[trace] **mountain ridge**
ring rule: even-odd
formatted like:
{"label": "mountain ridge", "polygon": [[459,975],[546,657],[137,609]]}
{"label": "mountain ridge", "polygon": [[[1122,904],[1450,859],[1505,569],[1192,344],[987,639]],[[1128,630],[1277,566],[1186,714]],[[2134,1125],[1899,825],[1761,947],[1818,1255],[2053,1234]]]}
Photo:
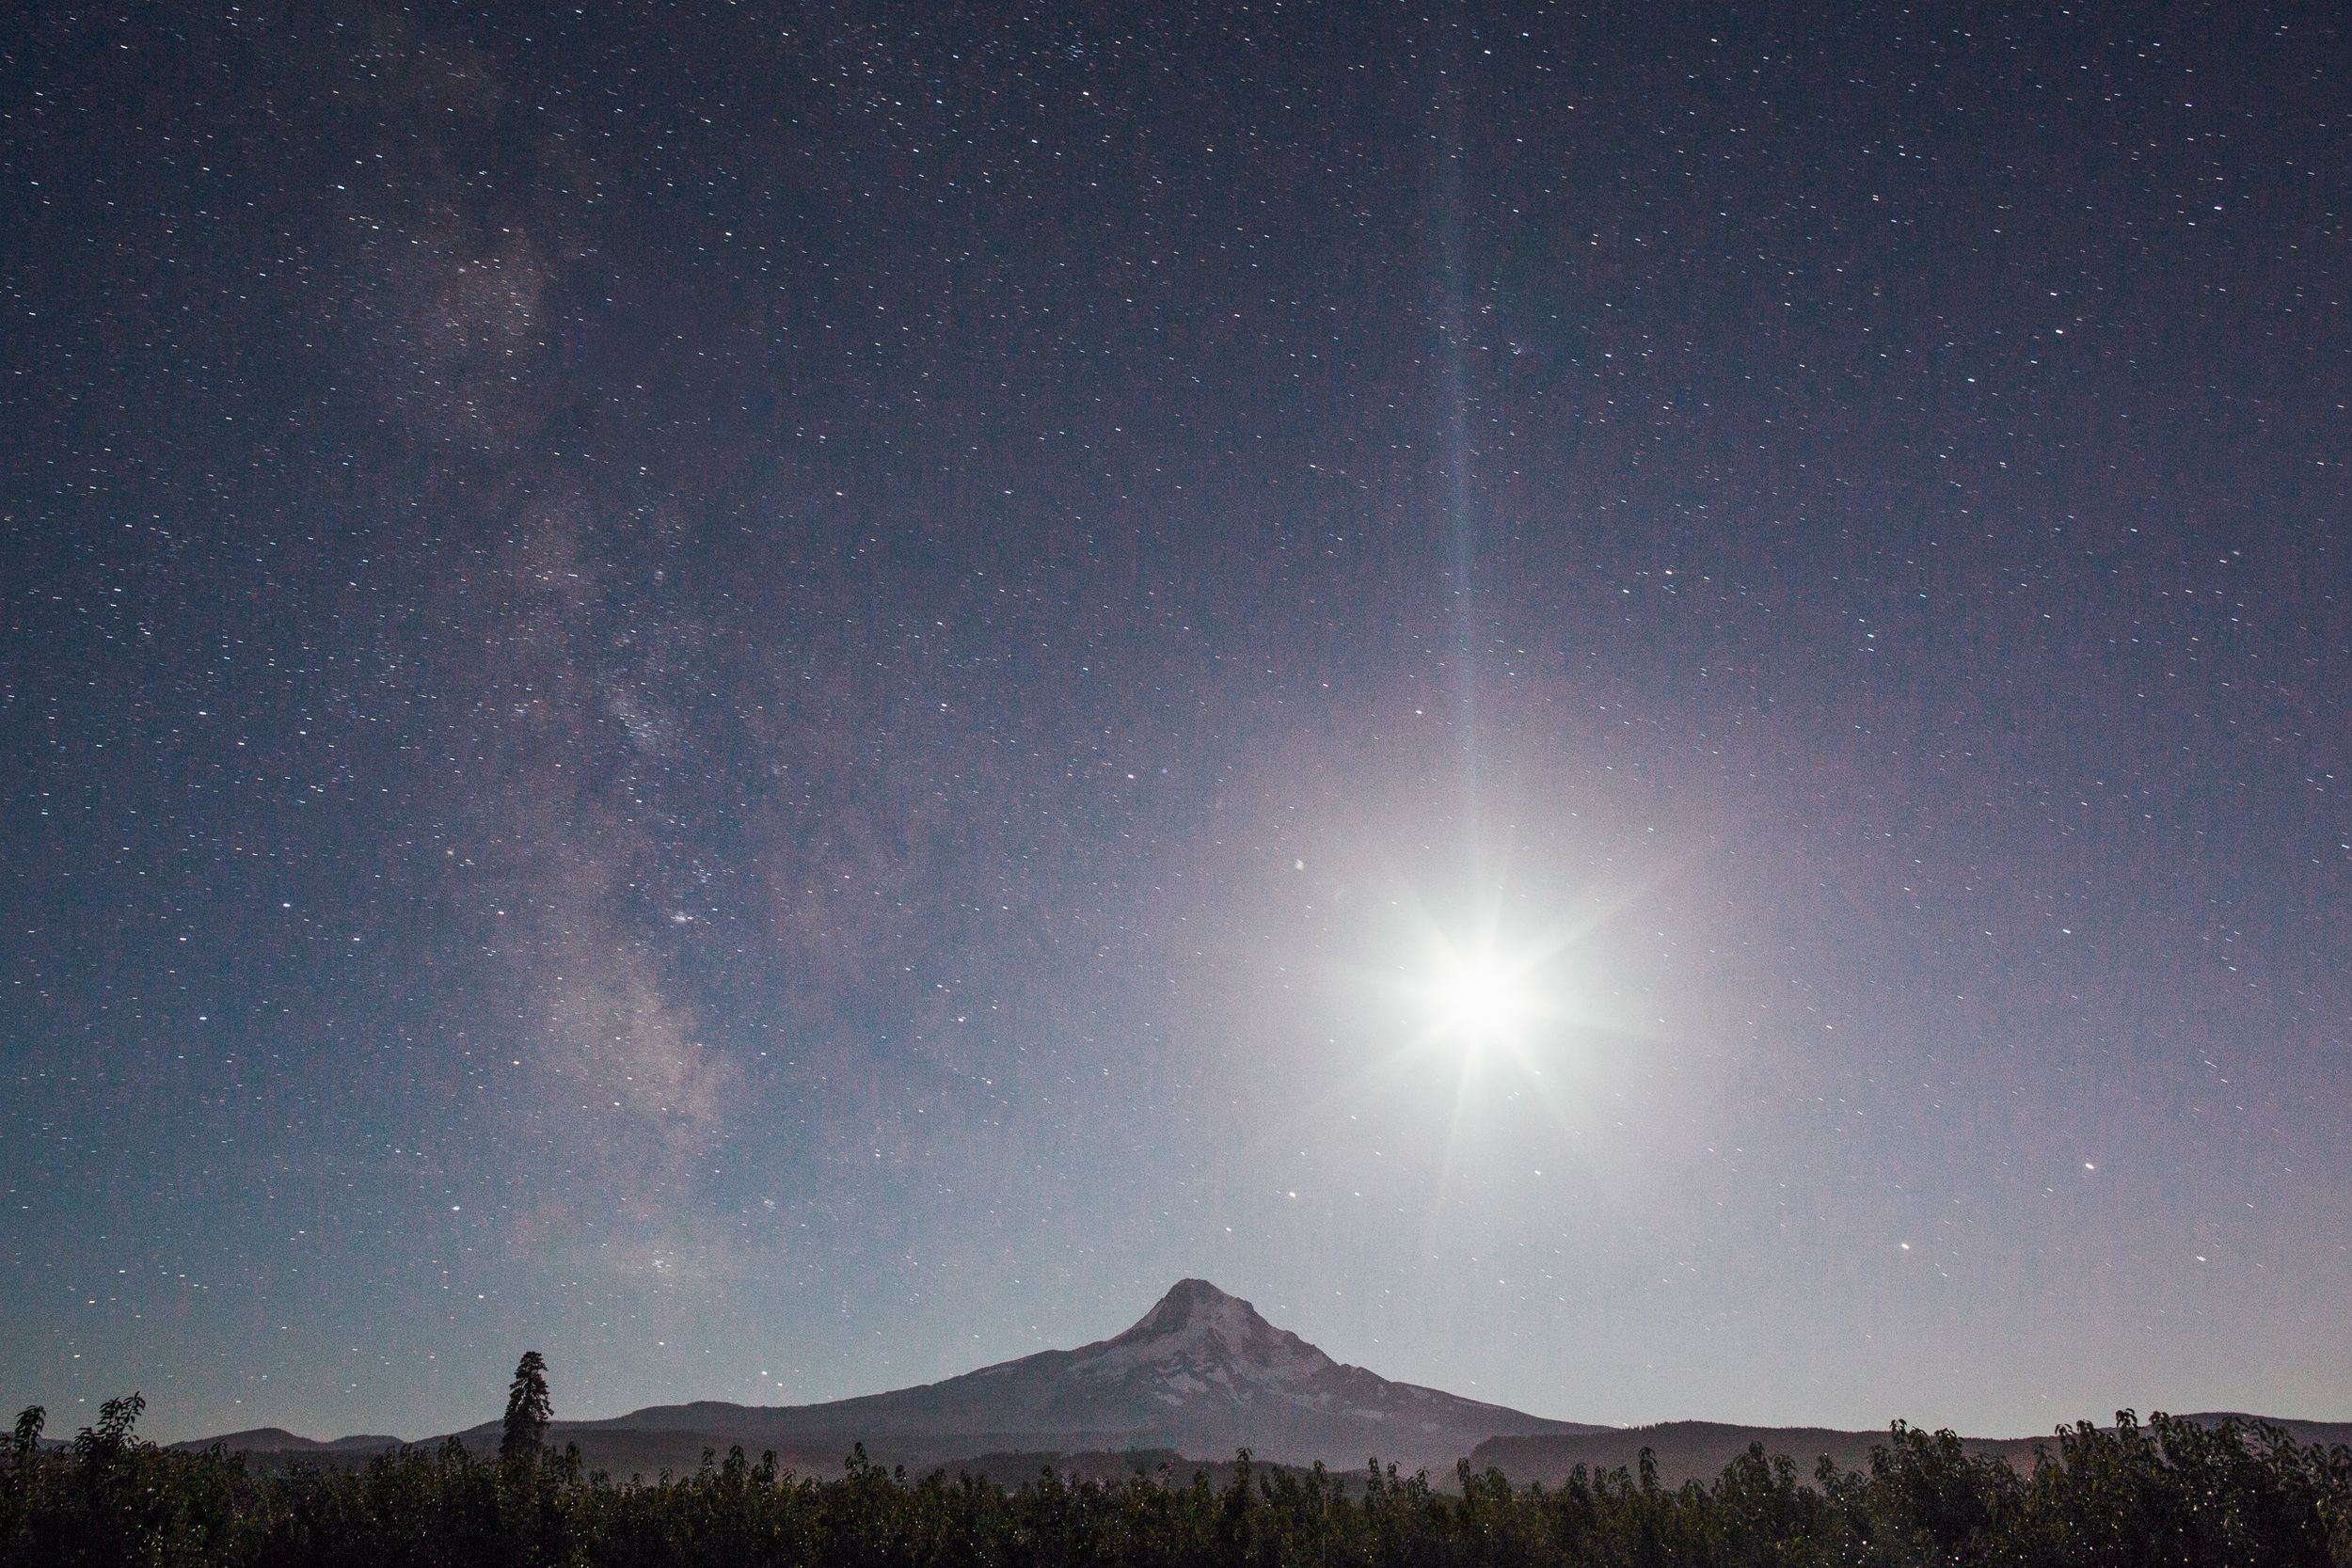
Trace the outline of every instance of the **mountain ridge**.
{"label": "mountain ridge", "polygon": [[[1246,1447],[1260,1460],[1359,1471],[1370,1456],[1446,1477],[1466,1454],[1475,1468],[1498,1467],[1514,1481],[1557,1482],[1578,1463],[1598,1469],[1631,1468],[1648,1447],[1666,1483],[1710,1479],[1754,1441],[1799,1459],[1805,1474],[1824,1453],[1847,1469],[1862,1468],[1887,1433],[1806,1426],[1752,1427],[1692,1420],[1626,1428],[1557,1420],[1376,1375],[1335,1359],[1202,1278],[1180,1281],[1125,1331],[1074,1349],[1043,1351],[923,1385],[808,1405],[754,1406],[712,1400],[648,1406],[606,1419],[554,1422],[549,1441],[579,1444],[589,1467],[622,1475],[691,1471],[706,1449],[775,1450],[784,1465],[805,1475],[837,1473],[850,1447],[862,1443],[872,1460],[918,1474],[964,1463],[1083,1454],[1098,1468],[1118,1457],[1180,1453],[1187,1464],[1223,1462]],[[239,1449],[275,1463],[351,1464],[404,1443],[385,1435],[317,1441],[266,1427],[170,1446]],[[2208,1426],[2228,1418],[2281,1426],[2302,1442],[2352,1442],[2352,1425],[2208,1413],[2181,1418]],[[2023,1470],[2049,1437],[1963,1438],[1969,1452],[1997,1455]],[[501,1426],[490,1421],[452,1434],[477,1455],[496,1452]]]}
{"label": "mountain ridge", "polygon": [[[1265,1459],[1357,1467],[1374,1451],[1407,1466],[1445,1466],[1489,1435],[1605,1432],[1596,1424],[1560,1421],[1411,1384],[1394,1382],[1334,1359],[1203,1278],[1181,1280],[1127,1330],[1073,1350],[1047,1350],[929,1384],[811,1405],[765,1407],[709,1402],[648,1407],[606,1420],[564,1424],[577,1432],[669,1429],[741,1432],[764,1446],[824,1438],[865,1441],[870,1452],[951,1435],[1017,1436],[1025,1448],[1044,1448],[1041,1439],[1085,1437],[1089,1448],[1175,1448],[1196,1458],[1226,1458],[1244,1446]],[[487,1424],[458,1435],[470,1441],[497,1432]]]}
{"label": "mountain ridge", "polygon": [[[1768,1454],[1785,1453],[1797,1460],[1800,1478],[1810,1478],[1819,1460],[1826,1456],[1845,1471],[1867,1469],[1871,1449],[1889,1444],[1888,1430],[1850,1430],[1817,1427],[1756,1427],[1695,1420],[1680,1420],[1580,1434],[1499,1434],[1480,1444],[1469,1456],[1473,1469],[1498,1468],[1518,1485],[1535,1481],[1557,1487],[1581,1465],[1589,1471],[1638,1470],[1642,1450],[1649,1450],[1661,1483],[1671,1488],[1688,1481],[1711,1481],[1752,1444],[1762,1443]],[[2258,1417],[2235,1412],[2200,1412],[2175,1418],[2197,1426],[2215,1427],[2233,1420],[2248,1428],[2265,1425],[2280,1429],[2300,1444],[2326,1447],[2352,1442],[2352,1423]],[[2039,1450],[2056,1454],[2059,1446],[2055,1434],[2000,1438],[1961,1437],[1965,1453],[2000,1459],[2021,1473],[2030,1473]]]}
{"label": "mountain ridge", "polygon": [[[1192,1458],[1219,1461],[1247,1447],[1260,1459],[1355,1469],[1374,1453],[1406,1469],[1445,1469],[1485,1439],[1501,1435],[1574,1435],[1613,1430],[1597,1424],[1557,1420],[1376,1374],[1339,1361],[1203,1278],[1181,1279],[1125,1331],[1071,1350],[1046,1350],[928,1384],[807,1405],[753,1406],[711,1400],[651,1406],[605,1419],[554,1422],[548,1440],[579,1442],[593,1466],[601,1449],[632,1465],[651,1452],[739,1446],[754,1453],[771,1448],[806,1470],[831,1465],[859,1441],[877,1459],[920,1466],[993,1451],[1176,1449]],[[285,1433],[285,1444],[246,1449],[302,1457],[392,1440],[343,1439],[322,1445]],[[501,1428],[489,1421],[452,1434],[475,1452],[495,1450]]]}

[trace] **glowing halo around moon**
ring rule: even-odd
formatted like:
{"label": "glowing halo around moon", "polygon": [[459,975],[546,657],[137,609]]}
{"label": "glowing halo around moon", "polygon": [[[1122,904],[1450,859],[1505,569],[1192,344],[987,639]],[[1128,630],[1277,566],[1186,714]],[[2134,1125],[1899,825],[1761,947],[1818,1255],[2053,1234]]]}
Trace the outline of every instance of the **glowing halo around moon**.
{"label": "glowing halo around moon", "polygon": [[1532,879],[1509,879],[1499,864],[1472,864],[1445,897],[1429,898],[1400,875],[1368,963],[1334,974],[1379,1020],[1362,1060],[1367,1073],[1402,1083],[1435,1068],[1467,1095],[1476,1084],[1502,1089],[1502,1080],[1542,1080],[1537,1097],[1549,1102],[1597,1069],[1607,1055],[1606,1041],[1629,1033],[1594,943],[1599,929],[1621,912],[1629,895],[1611,895],[1598,887],[1565,893]]}

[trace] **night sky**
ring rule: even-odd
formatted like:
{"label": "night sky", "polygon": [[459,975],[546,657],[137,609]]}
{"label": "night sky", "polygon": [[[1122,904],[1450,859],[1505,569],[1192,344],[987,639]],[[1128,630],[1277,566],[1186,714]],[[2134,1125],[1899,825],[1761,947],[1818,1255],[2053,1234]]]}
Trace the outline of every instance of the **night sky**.
{"label": "night sky", "polygon": [[[794,1403],[901,1386],[1121,1330],[1180,1275],[1205,1275],[1348,1363],[1572,1420],[1910,1421],[2011,1435],[2131,1407],[2352,1418],[2352,356],[2347,23],[2340,6],[1700,8],[597,6],[528,14],[418,5],[35,8],[7,24],[0,143],[0,1393],[69,1431],[135,1387],[160,1439],[263,1425],[420,1436],[496,1417],[518,1353],[545,1350],[560,1418],[696,1398]],[[1466,1029],[1436,994],[1454,967],[1511,972],[1493,1028]]]}

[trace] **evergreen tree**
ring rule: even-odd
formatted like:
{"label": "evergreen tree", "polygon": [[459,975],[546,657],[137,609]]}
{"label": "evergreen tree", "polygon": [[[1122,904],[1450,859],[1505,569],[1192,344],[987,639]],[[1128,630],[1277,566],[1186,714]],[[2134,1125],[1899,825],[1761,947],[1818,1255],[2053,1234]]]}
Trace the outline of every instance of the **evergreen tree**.
{"label": "evergreen tree", "polygon": [[18,1417],[8,1449],[12,1471],[25,1470],[37,1458],[40,1450],[40,1438],[45,1420],[45,1407],[35,1403],[24,1408]]}
{"label": "evergreen tree", "polygon": [[551,1417],[551,1402],[547,1381],[545,1358],[535,1350],[525,1353],[516,1369],[504,1415],[501,1456],[502,1460],[534,1459],[541,1449]]}

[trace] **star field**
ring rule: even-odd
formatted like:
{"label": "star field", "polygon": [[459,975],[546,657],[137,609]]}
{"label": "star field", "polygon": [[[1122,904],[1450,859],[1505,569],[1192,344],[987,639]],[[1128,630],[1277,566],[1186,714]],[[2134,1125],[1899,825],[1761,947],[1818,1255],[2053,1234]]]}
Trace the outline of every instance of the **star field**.
{"label": "star field", "polygon": [[[1718,10],[1364,6],[671,8],[524,17],[442,8],[50,10],[8,41],[0,253],[0,825],[2,1384],[61,1430],[136,1386],[162,1438],[262,1426],[423,1436],[490,1418],[518,1352],[547,1350],[559,1417],[704,1397],[789,1403],[902,1386],[1118,1330],[1180,1276],[1210,1277],[1347,1363],[1565,1419],[1915,1423],[2009,1436],[2129,1406],[2345,1418],[2352,1269],[2347,537],[2344,19],[2328,7]],[[1545,1015],[1477,1059],[1430,1049],[1399,987],[1480,922],[1541,952]]]}

